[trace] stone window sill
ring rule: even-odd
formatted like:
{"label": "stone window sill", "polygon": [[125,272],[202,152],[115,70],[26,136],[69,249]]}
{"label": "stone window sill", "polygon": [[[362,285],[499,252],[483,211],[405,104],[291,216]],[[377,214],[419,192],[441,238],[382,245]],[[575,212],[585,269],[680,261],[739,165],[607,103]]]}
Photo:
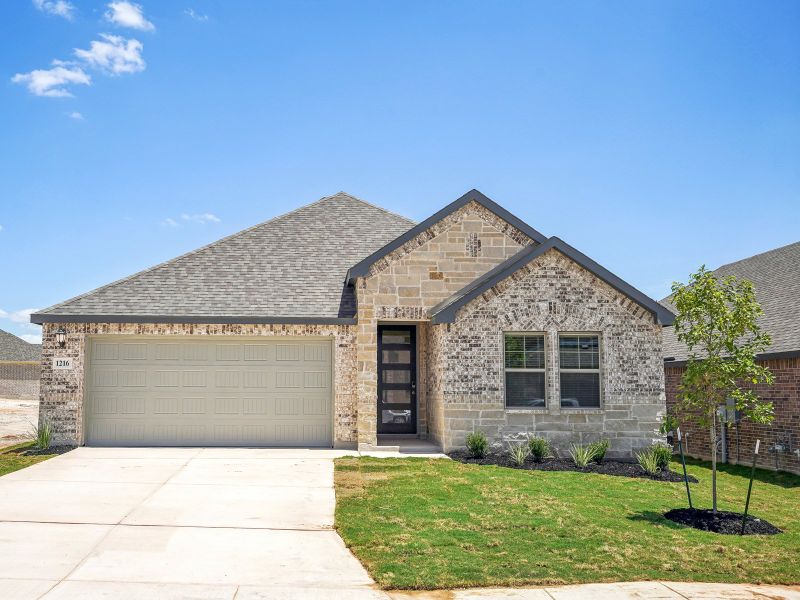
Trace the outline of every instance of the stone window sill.
{"label": "stone window sill", "polygon": [[571,414],[601,414],[605,411],[602,407],[598,408],[577,408],[561,407],[560,410],[562,414],[566,413]]}
{"label": "stone window sill", "polygon": [[506,407],[505,410],[508,413],[513,413],[536,414],[549,414],[549,409],[545,408],[536,408],[514,407]]}

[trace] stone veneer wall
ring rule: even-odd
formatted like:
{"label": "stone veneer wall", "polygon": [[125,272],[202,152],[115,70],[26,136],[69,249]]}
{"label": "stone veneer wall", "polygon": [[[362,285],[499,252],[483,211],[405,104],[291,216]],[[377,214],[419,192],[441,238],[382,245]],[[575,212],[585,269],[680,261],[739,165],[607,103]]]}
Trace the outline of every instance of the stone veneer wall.
{"label": "stone veneer wall", "polygon": [[0,398],[38,398],[39,394],[40,362],[24,362],[10,361],[8,362],[0,362]]}
{"label": "stone veneer wall", "polygon": [[[428,357],[424,347],[428,339],[427,324],[429,309],[533,242],[530,238],[476,202],[471,202],[441,220],[371,266],[367,276],[358,280],[356,288],[358,300],[358,440],[360,444],[373,445],[377,443],[377,325],[383,322],[405,322],[418,323],[418,351],[422,357]],[[422,402],[429,395],[428,386],[421,390],[422,384],[432,376],[428,359],[423,358],[418,376],[419,432],[423,437],[427,434],[428,420],[434,417],[430,397],[424,406]]]}
{"label": "stone veneer wall", "polygon": [[[727,463],[752,465],[752,454],[756,439],[761,439],[761,447],[757,461],[758,466],[769,469],[787,471],[800,474],[800,357],[787,358],[758,361],[773,373],[775,380],[772,386],[760,384],[753,387],[761,398],[773,402],[775,420],[769,425],[758,425],[746,420],[735,426],[729,427],[726,432],[727,452]],[[681,424],[682,430],[689,433],[686,449],[689,455],[706,459],[710,458],[710,446],[709,431],[685,420]],[[686,367],[666,364],[665,368],[667,403],[668,410],[674,414],[679,395],[679,387]],[[776,452],[775,445],[781,446],[784,450]]]}
{"label": "stone veneer wall", "polygon": [[[334,346],[334,443],[339,444],[355,443],[357,424],[355,326],[322,325],[194,324],[161,324],[45,323],[42,328],[43,340],[39,419],[50,419],[55,429],[56,443],[82,444],[84,439],[83,424],[84,385],[86,338],[92,335],[150,335],[173,336],[193,335],[200,336],[247,336],[251,337],[310,336],[332,337]],[[53,356],[73,358],[73,370],[52,370]],[[54,331],[63,326],[67,332],[66,348],[57,348]]]}
{"label": "stone veneer wall", "polygon": [[[474,430],[482,430],[494,442],[524,438],[530,434],[544,435],[563,452],[571,442],[589,442],[603,436],[611,440],[610,456],[631,457],[631,452],[660,438],[657,431],[665,409],[664,374],[661,349],[661,326],[655,324],[651,314],[555,250],[550,250],[460,310],[454,324],[432,325],[430,345],[431,371],[437,374],[430,382],[429,397],[442,405],[441,414],[432,419],[431,436],[447,450],[464,445],[465,435]],[[558,351],[558,332],[597,332],[601,337],[601,409],[561,409],[559,400]],[[503,344],[506,331],[544,332],[546,340],[546,385],[547,407],[534,409],[505,409],[504,393]]]}

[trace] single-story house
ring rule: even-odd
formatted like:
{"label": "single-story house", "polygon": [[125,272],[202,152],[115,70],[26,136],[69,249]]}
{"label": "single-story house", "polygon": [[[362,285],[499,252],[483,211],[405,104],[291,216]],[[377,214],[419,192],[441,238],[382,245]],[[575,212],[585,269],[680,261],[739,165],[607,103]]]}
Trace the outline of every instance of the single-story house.
{"label": "single-story house", "polygon": [[[720,267],[713,272],[719,278],[731,275],[751,281],[754,285],[756,297],[765,312],[757,322],[772,338],[771,346],[757,358],[759,363],[769,368],[775,378],[773,386],[759,385],[755,387],[760,397],[772,401],[774,408],[774,422],[768,426],[755,425],[747,420],[740,420],[735,411],[726,408],[723,412],[731,426],[721,429],[718,443],[724,461],[750,465],[756,438],[762,442],[757,464],[766,468],[789,471],[800,474],[800,241]],[[672,327],[664,331],[664,358],[668,410],[673,411],[679,399],[679,388],[688,356],[687,348],[677,340]],[[697,428],[687,421],[681,425],[688,433],[687,450],[690,455],[705,458],[710,457],[710,441],[708,432]],[[661,301],[667,308],[672,308],[669,296]]]}
{"label": "single-story house", "polygon": [[24,399],[33,398],[38,398],[39,392],[41,345],[29,343],[17,336],[0,329],[0,398]]}
{"label": "single-story house", "polygon": [[169,261],[34,314],[31,321],[42,324],[44,344],[40,415],[53,421],[59,441],[96,445],[175,445],[373,447],[382,436],[426,437],[447,450],[464,445],[466,434],[481,429],[496,443],[534,433],[547,436],[558,446],[609,437],[614,455],[625,455],[652,442],[665,408],[662,327],[672,322],[672,313],[557,237],[547,237],[474,189],[419,223],[343,193],[335,194]]}

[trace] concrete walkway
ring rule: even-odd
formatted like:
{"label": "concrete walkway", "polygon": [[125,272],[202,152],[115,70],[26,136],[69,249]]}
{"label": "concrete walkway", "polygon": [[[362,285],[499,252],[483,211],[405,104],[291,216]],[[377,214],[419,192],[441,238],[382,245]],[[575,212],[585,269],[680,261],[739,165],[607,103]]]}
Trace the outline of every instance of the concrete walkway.
{"label": "concrete walkway", "polygon": [[[656,598],[660,599],[715,598],[800,598],[800,592],[778,588],[659,583],[613,584],[504,590],[498,589],[405,593],[380,591],[334,530],[333,458],[358,453],[332,450],[142,448],[82,448],[0,478],[0,600],[112,599],[283,600],[384,600],[421,599],[454,600],[511,598],[532,600]],[[369,452],[376,456],[408,456],[401,450]]]}

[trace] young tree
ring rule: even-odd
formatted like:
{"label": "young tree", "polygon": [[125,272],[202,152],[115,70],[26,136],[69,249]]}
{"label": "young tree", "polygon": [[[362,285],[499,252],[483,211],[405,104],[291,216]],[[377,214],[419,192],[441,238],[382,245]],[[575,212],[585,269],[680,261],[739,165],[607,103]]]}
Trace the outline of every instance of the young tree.
{"label": "young tree", "polygon": [[672,301],[677,310],[674,326],[678,340],[686,344],[689,356],[681,384],[677,409],[683,419],[695,421],[702,427],[709,427],[712,459],[712,487],[713,511],[717,512],[717,492],[716,488],[718,408],[731,398],[742,417],[761,424],[769,424],[773,418],[773,403],[760,399],[750,386],[759,383],[773,384],[773,376],[768,369],[756,363],[755,356],[767,348],[771,342],[769,335],[761,331],[755,320],[764,313],[756,299],[752,283],[729,275],[720,281],[702,265],[686,285],[674,282]]}

